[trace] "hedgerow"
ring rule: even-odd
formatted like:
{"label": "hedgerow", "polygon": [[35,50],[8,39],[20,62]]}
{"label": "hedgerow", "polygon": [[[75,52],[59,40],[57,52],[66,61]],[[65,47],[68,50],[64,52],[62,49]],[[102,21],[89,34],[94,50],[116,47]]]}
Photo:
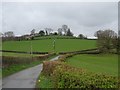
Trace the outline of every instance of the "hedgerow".
{"label": "hedgerow", "polygon": [[53,72],[56,66],[62,64],[58,61],[45,61],[44,60],[43,65],[42,73],[47,76],[50,76]]}
{"label": "hedgerow", "polygon": [[81,69],[75,68],[65,64],[60,64],[62,65],[57,66],[54,70],[52,75],[51,75],[54,81],[54,87],[57,88],[87,88],[93,90],[93,89],[106,88],[118,88],[118,78],[116,77],[103,74],[93,73],[87,71],[83,69]]}
{"label": "hedgerow", "polygon": [[28,64],[32,63],[32,62],[37,60],[40,61],[44,60],[53,55],[55,54],[53,53],[49,53],[51,54],[46,54],[37,56],[29,57],[24,57],[10,56],[2,56],[2,64],[3,68],[6,67],[8,67],[14,64]]}
{"label": "hedgerow", "polygon": [[118,77],[105,74],[100,73],[96,73],[88,72],[87,70],[74,67],[71,66],[66,63],[65,62],[66,59],[73,56],[74,55],[76,54],[64,54],[66,55],[61,55],[59,59],[56,61],[48,61],[43,63],[43,71],[42,71],[44,75],[49,76],[52,78],[52,82],[54,82],[54,88],[84,88],[88,89],[93,90],[104,88],[118,88],[120,83],[118,79]]}

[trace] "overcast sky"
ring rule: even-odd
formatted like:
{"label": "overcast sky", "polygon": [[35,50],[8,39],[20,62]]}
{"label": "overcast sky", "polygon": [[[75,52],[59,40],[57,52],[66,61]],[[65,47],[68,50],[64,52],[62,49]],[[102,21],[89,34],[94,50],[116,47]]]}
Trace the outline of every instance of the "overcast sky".
{"label": "overcast sky", "polygon": [[36,32],[40,31],[42,29],[47,28],[45,27],[52,28],[55,32],[59,28],[64,24],[68,25],[68,26],[74,34],[74,35],[83,34],[89,37],[95,36],[94,35],[95,31],[102,29],[102,30],[107,29],[111,29],[115,31],[116,32],[118,32],[118,3],[116,2],[89,2],[81,3],[83,2],[75,3],[71,3],[69,2],[65,3],[56,2],[58,3],[53,2],[47,3],[28,2],[30,3],[23,2],[19,3],[21,2],[14,3],[16,2],[5,2],[1,5],[3,5],[2,10],[2,31],[3,33],[7,31],[12,31],[17,35],[29,34],[30,32],[33,28],[36,29]]}

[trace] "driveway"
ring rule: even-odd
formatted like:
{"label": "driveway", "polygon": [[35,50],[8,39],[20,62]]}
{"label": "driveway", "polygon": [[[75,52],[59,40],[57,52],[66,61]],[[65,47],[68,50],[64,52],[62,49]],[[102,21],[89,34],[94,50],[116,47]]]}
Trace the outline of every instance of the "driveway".
{"label": "driveway", "polygon": [[[4,78],[2,81],[2,88],[35,88],[36,81],[39,75],[40,74],[43,67],[43,64],[41,64],[36,66],[20,71],[21,72],[16,73]],[[59,56],[55,56],[57,57],[51,59],[51,61],[57,60]]]}

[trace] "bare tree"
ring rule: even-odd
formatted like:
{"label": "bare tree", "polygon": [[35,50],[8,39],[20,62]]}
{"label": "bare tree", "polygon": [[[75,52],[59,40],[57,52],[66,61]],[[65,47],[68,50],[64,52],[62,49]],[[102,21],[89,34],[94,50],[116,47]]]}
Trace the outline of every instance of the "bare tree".
{"label": "bare tree", "polygon": [[66,35],[69,36],[73,36],[73,33],[69,30],[71,29],[68,29]]}
{"label": "bare tree", "polygon": [[95,32],[94,36],[97,37],[98,37],[99,40],[101,38],[103,34],[101,34],[105,31],[101,30],[97,30],[99,31]]}
{"label": "bare tree", "polygon": [[34,29],[32,30],[31,31],[31,35],[35,35],[35,29]]}
{"label": "bare tree", "polygon": [[103,30],[105,31],[100,30],[96,32],[95,35],[97,38],[98,36],[97,45],[98,46],[100,51],[103,52],[109,52],[111,49],[112,48],[116,47],[113,45],[118,42],[115,41],[117,37],[117,33],[113,32],[115,31],[109,30]]}
{"label": "bare tree", "polygon": [[12,31],[7,31],[9,32],[5,32],[4,35],[6,37],[14,37],[14,32]]}
{"label": "bare tree", "polygon": [[45,28],[45,31],[47,31],[48,35],[54,30],[51,28]]}
{"label": "bare tree", "polygon": [[58,35],[62,35],[62,28],[58,28]]}
{"label": "bare tree", "polygon": [[47,30],[46,29],[45,32],[47,36],[48,34]]}
{"label": "bare tree", "polygon": [[68,26],[66,25],[62,25],[62,30],[64,31],[65,35],[67,34]]}

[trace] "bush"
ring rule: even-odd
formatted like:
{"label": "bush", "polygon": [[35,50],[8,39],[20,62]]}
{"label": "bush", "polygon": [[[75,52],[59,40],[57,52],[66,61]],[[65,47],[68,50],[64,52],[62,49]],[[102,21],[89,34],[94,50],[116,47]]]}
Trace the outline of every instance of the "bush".
{"label": "bush", "polygon": [[58,61],[44,61],[43,64],[43,70],[42,71],[44,75],[49,76],[52,74],[56,66],[62,64]]}
{"label": "bush", "polygon": [[55,68],[53,74],[52,74],[54,82],[54,87],[57,88],[86,88],[86,89],[88,88],[92,90],[94,89],[105,88],[117,88],[118,86],[118,78],[116,77],[106,75],[102,74],[91,73],[86,71],[86,70],[75,68],[65,64],[62,64]]}
{"label": "bush", "polygon": [[64,63],[62,62],[65,62],[66,58],[72,57],[74,55],[72,54],[68,54],[60,56],[58,60],[56,61],[44,61],[43,64],[43,70],[42,71],[44,75],[46,75],[50,76],[53,72],[56,66],[58,66]]}

